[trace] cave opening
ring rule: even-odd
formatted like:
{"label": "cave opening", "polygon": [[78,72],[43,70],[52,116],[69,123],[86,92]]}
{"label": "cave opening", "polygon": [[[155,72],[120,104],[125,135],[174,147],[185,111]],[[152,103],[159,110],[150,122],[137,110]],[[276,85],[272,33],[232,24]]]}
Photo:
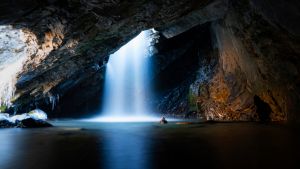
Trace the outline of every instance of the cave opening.
{"label": "cave opening", "polygon": [[[0,0],[0,158],[0,169],[15,169],[83,168],[92,169],[213,168],[299,168],[300,144],[300,87],[300,0],[264,0],[171,0],[160,1],[138,0],[45,0]],[[156,32],[147,32],[149,28],[155,28]]]}
{"label": "cave opening", "polygon": [[[214,72],[212,71],[217,64],[217,50],[214,45],[215,39],[211,30],[211,23],[206,24],[197,26],[177,36],[171,38],[167,38],[159,32],[155,33],[154,38],[157,43],[152,42],[151,46],[148,50],[152,53],[151,57],[147,57],[151,70],[148,69],[147,80],[144,81],[145,85],[150,85],[149,88],[144,90],[146,97],[144,101],[151,109],[149,114],[153,113],[157,116],[168,116],[171,120],[179,114],[184,111],[183,117],[189,118],[201,115],[195,105],[193,109],[189,108],[191,104],[196,104],[195,100],[188,100],[192,97],[197,98],[198,92],[197,85],[212,76]],[[116,99],[112,99],[112,92],[108,95],[105,88],[107,81],[105,80],[108,68],[112,66],[108,64],[105,67],[92,77],[93,81],[84,83],[66,93],[55,108],[53,114],[50,114],[51,117],[63,117],[88,118],[93,117],[99,121],[104,121],[103,117],[108,116],[103,109],[108,109],[104,105],[110,100],[115,100],[110,102],[110,107],[116,108]],[[130,91],[130,85],[128,90],[122,89],[124,93]],[[123,63],[130,58],[124,58],[122,62]],[[127,99],[126,102],[130,102],[134,99]],[[109,56],[106,62],[113,58]],[[134,78],[127,79],[129,83]],[[178,97],[173,95],[178,91]],[[110,86],[110,90],[113,90],[111,83]],[[96,92],[90,93],[92,89]],[[119,65],[115,68],[123,67]],[[127,106],[132,107],[130,103]],[[126,74],[125,71],[120,73]],[[118,81],[118,85],[122,84]],[[133,95],[129,93],[127,96]],[[114,59],[120,58],[118,56]],[[87,92],[82,93],[83,90]]]}

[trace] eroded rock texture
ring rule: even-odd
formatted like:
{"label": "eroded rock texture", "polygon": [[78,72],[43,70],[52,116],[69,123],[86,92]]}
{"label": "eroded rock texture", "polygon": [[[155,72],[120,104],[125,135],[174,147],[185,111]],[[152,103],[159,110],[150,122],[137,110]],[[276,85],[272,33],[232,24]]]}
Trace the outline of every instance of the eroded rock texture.
{"label": "eroded rock texture", "polygon": [[[21,73],[17,86],[17,99],[14,104],[20,109],[29,109],[46,104],[54,108],[58,98],[62,98],[62,106],[57,107],[57,112],[76,110],[98,97],[101,87],[100,83],[103,78],[101,69],[108,59],[108,55],[112,53],[136,35],[142,30],[154,27],[159,27],[173,21],[190,12],[194,9],[201,8],[209,2],[208,0],[198,1],[194,0],[162,1],[143,1],[135,0],[129,1],[109,0],[105,1],[55,0],[50,1],[27,0],[26,2],[21,1],[5,1],[1,2],[1,7],[6,8],[2,16],[3,24],[12,24],[22,29],[33,36],[28,42],[38,44],[37,51],[25,65],[25,70]],[[9,15],[13,11],[19,11],[17,14]],[[71,96],[64,100],[65,95]],[[66,106],[69,102],[73,106]],[[70,95],[66,92],[72,92]],[[75,94],[80,91],[79,95]]]}
{"label": "eroded rock texture", "polygon": [[[300,3],[296,0],[264,0],[214,0],[138,1],[132,0],[128,1],[112,0],[101,1],[69,0],[58,1],[54,0],[50,1],[26,0],[28,1],[1,1],[1,16],[2,24],[12,24],[22,29],[30,35],[28,41],[36,46],[36,52],[26,64],[18,79],[15,105],[20,109],[33,109],[37,106],[53,111],[52,115],[68,115],[72,116],[77,112],[81,115],[86,112],[98,109],[102,91],[102,83],[105,66],[108,56],[136,35],[142,30],[154,27],[160,31],[161,38],[156,46],[157,52],[153,57],[155,65],[153,80],[156,84],[156,95],[148,101],[160,113],[178,115],[184,117],[192,116],[215,120],[244,120],[281,121],[300,122],[300,92],[298,86],[299,82],[300,26]],[[10,14],[14,10],[19,12]]]}
{"label": "eroded rock texture", "polygon": [[[219,54],[219,65],[211,81],[204,86],[209,94],[209,100],[200,101],[201,108],[206,108],[205,112],[207,116],[214,119],[243,120],[257,119],[266,120],[260,118],[269,113],[269,118],[273,121],[295,120],[299,119],[299,90],[297,86],[299,83],[299,34],[295,29],[300,27],[295,18],[300,13],[289,10],[299,7],[299,3],[295,3],[283,1],[261,3],[260,1],[239,1],[230,3],[230,8],[224,19],[214,23],[212,28],[215,32]],[[259,111],[262,109],[262,105],[256,101],[257,99],[269,106],[271,110]],[[283,15],[287,18],[283,20]],[[285,20],[290,20],[288,24]]]}
{"label": "eroded rock texture", "polygon": [[[293,121],[299,119],[299,89],[296,87],[299,82],[298,68],[299,62],[299,36],[297,18],[299,19],[299,2],[285,1],[267,2],[242,0],[244,1],[222,1],[222,6],[211,8],[220,12],[225,15],[217,14],[218,18],[209,21],[210,27],[205,33],[211,36],[208,38],[200,32],[205,31],[205,27],[188,31],[192,31],[193,36],[187,38],[188,42],[177,40],[184,43],[179,49],[186,49],[185,44],[197,44],[196,47],[188,49],[187,56],[181,58],[190,57],[189,61],[195,59],[189,65],[190,68],[196,65],[197,69],[191,72],[186,71],[185,78],[173,88],[169,86],[169,92],[158,99],[158,109],[163,112],[179,114],[182,116],[199,116],[211,120],[219,120],[234,121],[238,120],[247,121],[284,121],[288,120]],[[177,22],[171,27],[186,29],[186,25],[197,25],[197,23],[202,23],[202,19],[210,15],[209,8],[206,7],[207,16],[200,12],[188,15]],[[184,71],[187,66],[179,67],[185,64],[181,62],[172,70],[169,76],[173,75],[171,79],[178,79],[178,74],[176,70]],[[176,29],[167,28],[167,32],[161,31],[172,39],[178,38]],[[177,49],[169,52],[170,55],[184,56],[180,52],[176,52]],[[192,22],[188,24],[182,25],[182,21]],[[166,55],[164,58],[175,58]],[[196,16],[197,20],[189,19]],[[198,50],[198,52],[191,53],[194,50]],[[163,82],[165,85],[168,81]]]}

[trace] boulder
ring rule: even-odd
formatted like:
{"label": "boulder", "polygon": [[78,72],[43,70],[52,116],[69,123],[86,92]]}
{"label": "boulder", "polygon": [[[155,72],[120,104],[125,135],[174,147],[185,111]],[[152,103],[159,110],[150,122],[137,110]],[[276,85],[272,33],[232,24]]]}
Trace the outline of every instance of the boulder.
{"label": "boulder", "polygon": [[43,120],[37,120],[33,118],[28,118],[20,121],[16,121],[17,127],[26,128],[34,128],[47,127],[51,127],[53,126],[49,123]]}
{"label": "boulder", "polygon": [[31,128],[48,127],[52,127],[52,125],[46,121],[47,119],[47,114],[43,111],[39,109],[34,109],[36,110],[33,110],[28,113],[24,113],[19,115],[15,115],[10,117],[9,114],[1,113],[0,114],[0,128],[9,128],[13,127],[24,128]]}
{"label": "boulder", "polygon": [[10,128],[15,126],[16,125],[8,120],[1,119],[3,120],[1,120],[0,118],[0,128]]}
{"label": "boulder", "polygon": [[167,124],[168,122],[165,117],[162,117],[161,121],[160,119],[160,124]]}

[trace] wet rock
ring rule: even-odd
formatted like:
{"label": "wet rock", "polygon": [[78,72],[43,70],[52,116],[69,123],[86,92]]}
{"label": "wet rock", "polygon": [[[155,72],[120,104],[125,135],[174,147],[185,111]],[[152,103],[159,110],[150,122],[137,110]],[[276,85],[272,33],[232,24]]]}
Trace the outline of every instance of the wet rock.
{"label": "wet rock", "polygon": [[43,111],[39,109],[36,109],[31,111],[27,114],[30,116],[30,117],[36,120],[45,120],[43,121],[47,120],[47,114]]}
{"label": "wet rock", "polygon": [[15,127],[20,128],[39,128],[46,127],[50,127],[54,126],[52,125],[46,121],[42,120],[38,120],[31,118],[26,118],[28,119],[18,120],[17,120],[14,122],[7,120],[0,120],[0,128],[11,128]]}
{"label": "wet rock", "polygon": [[10,120],[9,122],[9,115],[5,113],[0,113],[0,128],[7,128],[15,126],[14,125],[14,122],[13,124]]}
{"label": "wet rock", "polygon": [[9,116],[9,114],[4,113],[0,113],[0,128],[9,128],[13,127],[24,128],[32,128],[47,127],[51,127],[52,125],[46,121],[47,119],[47,114],[41,110],[40,109],[37,109],[33,110],[28,113],[24,113],[19,115]]}
{"label": "wet rock", "polygon": [[8,120],[9,116],[9,114],[5,113],[0,113],[0,120]]}
{"label": "wet rock", "polygon": [[15,127],[15,124],[7,120],[1,120],[0,118],[0,128],[8,128]]}
{"label": "wet rock", "polygon": [[24,128],[36,128],[47,127],[51,127],[53,126],[49,123],[43,120],[37,120],[32,118],[28,118],[20,121],[16,121],[16,125],[19,127]]}
{"label": "wet rock", "polygon": [[161,121],[160,119],[160,124],[167,124],[168,122],[165,117],[162,117]]}

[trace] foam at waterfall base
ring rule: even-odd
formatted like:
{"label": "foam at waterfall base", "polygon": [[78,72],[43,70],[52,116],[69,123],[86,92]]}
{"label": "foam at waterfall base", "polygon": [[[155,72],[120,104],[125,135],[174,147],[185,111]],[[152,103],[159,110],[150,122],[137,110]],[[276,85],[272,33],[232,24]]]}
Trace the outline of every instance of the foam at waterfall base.
{"label": "foam at waterfall base", "polygon": [[[118,122],[122,123],[137,122],[159,122],[161,118],[162,117],[152,116],[100,116],[98,117],[97,117],[89,119],[85,119],[82,121],[93,122],[114,122],[118,123]],[[175,119],[166,119],[169,121],[178,121]]]}

